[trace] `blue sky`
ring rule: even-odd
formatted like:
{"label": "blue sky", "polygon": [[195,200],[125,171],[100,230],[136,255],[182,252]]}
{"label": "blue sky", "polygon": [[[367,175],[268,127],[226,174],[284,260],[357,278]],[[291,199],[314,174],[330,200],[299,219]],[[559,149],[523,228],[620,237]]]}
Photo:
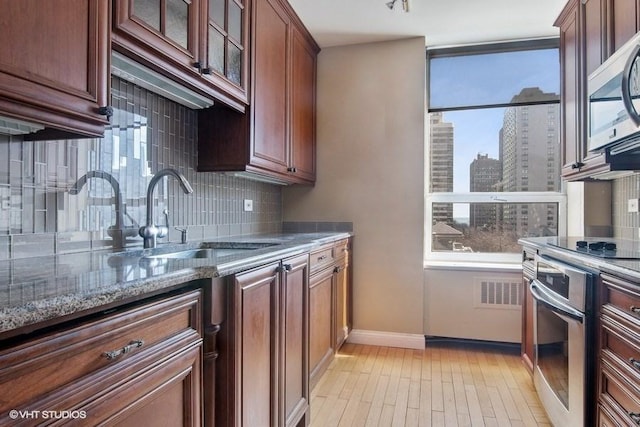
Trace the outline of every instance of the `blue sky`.
{"label": "blue sky", "polygon": [[[430,65],[430,108],[446,108],[473,105],[482,105],[507,103],[525,87],[539,87],[544,92],[559,93],[559,60],[557,48],[531,51],[508,52],[467,56],[449,57],[432,59]],[[489,108],[472,110],[450,111],[443,114],[444,121],[454,123],[454,192],[469,192],[469,166],[479,153],[487,154],[492,158],[498,158],[498,139],[504,115],[504,108]],[[461,206],[455,206],[453,216],[460,217],[468,216],[468,211]]]}

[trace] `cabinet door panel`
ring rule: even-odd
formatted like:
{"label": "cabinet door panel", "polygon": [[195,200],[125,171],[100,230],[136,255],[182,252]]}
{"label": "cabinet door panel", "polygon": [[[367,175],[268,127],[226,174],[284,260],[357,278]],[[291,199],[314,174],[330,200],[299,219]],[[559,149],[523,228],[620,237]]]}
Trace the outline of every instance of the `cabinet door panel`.
{"label": "cabinet door panel", "polygon": [[255,4],[255,20],[254,67],[253,104],[254,112],[253,135],[251,155],[251,164],[262,167],[273,171],[283,173],[287,173],[287,82],[288,78],[287,69],[287,61],[289,21],[285,13],[279,5],[268,0],[257,0]]}
{"label": "cabinet door panel", "polygon": [[330,361],[333,354],[333,336],[332,332],[333,328],[332,314],[333,298],[333,285],[334,277],[332,269],[327,269],[310,280],[310,368],[311,378],[310,382],[312,387],[319,380],[319,373],[323,372],[325,366]]}
{"label": "cabinet door panel", "polygon": [[336,289],[335,293],[336,297],[335,308],[335,346],[336,350],[340,348],[346,339],[349,331],[348,316],[348,309],[349,303],[348,298],[349,294],[348,287],[349,266],[346,259],[336,267]]}
{"label": "cabinet door panel", "polygon": [[281,387],[284,395],[284,417],[285,425],[292,425],[297,424],[298,419],[307,411],[309,398],[308,393],[308,291],[308,256],[304,255],[293,259],[283,261],[284,268],[284,279],[282,288],[283,302],[283,320],[282,324],[283,350],[282,354],[284,367],[282,371],[284,376]]}
{"label": "cabinet door panel", "polygon": [[0,27],[2,31],[2,42],[0,46],[0,109],[15,117],[41,123],[55,128],[97,136],[102,135],[104,125],[108,123],[105,117],[98,114],[98,107],[107,105],[108,89],[108,1],[102,0],[89,2],[78,0],[41,1],[35,0],[0,0]]}
{"label": "cabinet door panel", "polygon": [[315,103],[316,53],[312,51],[309,44],[301,33],[294,27],[292,31],[291,44],[292,42],[291,91],[291,157],[290,164],[294,169],[294,174],[306,180],[315,181]]}
{"label": "cabinet door panel", "polygon": [[617,50],[637,32],[637,10],[638,6],[636,0],[610,0],[610,18],[613,25],[611,33],[612,38],[611,43],[612,53]]}
{"label": "cabinet door panel", "polygon": [[272,372],[276,372],[278,356],[277,326],[278,310],[278,296],[279,276],[277,272],[277,265],[272,265],[236,276],[237,290],[240,296],[237,300],[240,304],[239,314],[240,318],[239,342],[241,347],[239,365],[240,402],[239,408],[243,427],[266,426],[275,424],[277,417],[277,382],[272,379]]}
{"label": "cabinet door panel", "polygon": [[114,4],[114,32],[116,45],[124,45],[130,50],[145,56],[152,62],[155,56],[143,52],[142,45],[152,49],[154,53],[164,55],[185,68],[182,70],[195,74],[199,73],[198,69],[193,66],[199,59],[198,51],[199,36],[198,21],[200,0],[186,2],[182,0],[162,0],[158,1],[144,0],[116,0]]}
{"label": "cabinet door panel", "polygon": [[561,142],[564,150],[563,157],[563,175],[572,173],[576,167],[576,163],[582,158],[579,146],[582,133],[581,127],[584,122],[581,116],[580,86],[583,80],[580,74],[579,61],[580,57],[578,8],[577,6],[571,10],[565,19],[560,25],[560,39],[561,47],[560,51],[561,71],[561,96],[562,100],[561,109]]}

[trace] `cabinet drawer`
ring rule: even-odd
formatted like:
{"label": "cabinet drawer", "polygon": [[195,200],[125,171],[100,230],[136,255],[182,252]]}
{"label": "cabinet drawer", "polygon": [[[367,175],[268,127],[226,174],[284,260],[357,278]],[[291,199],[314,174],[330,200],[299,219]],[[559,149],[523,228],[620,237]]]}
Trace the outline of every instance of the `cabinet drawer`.
{"label": "cabinet drawer", "polygon": [[614,412],[608,407],[600,404],[598,407],[598,412],[597,427],[617,427],[624,424],[616,417],[610,412]]}
{"label": "cabinet drawer", "polygon": [[330,245],[327,245],[311,253],[310,258],[310,271],[313,273],[333,264],[334,262],[343,258],[348,254],[348,240],[346,239]]}
{"label": "cabinet drawer", "polygon": [[200,290],[160,300],[88,321],[82,325],[47,335],[16,347],[0,351],[0,390],[12,390],[7,396],[0,397],[0,412],[19,407],[42,395],[53,391],[64,385],[105,368],[115,366],[125,360],[154,352],[154,346],[159,345],[164,341],[183,332],[193,332],[195,336],[200,336]]}
{"label": "cabinet drawer", "polygon": [[602,274],[602,278],[604,286],[603,304],[605,308],[619,313],[626,318],[640,325],[640,288],[630,283],[609,275]]}
{"label": "cabinet drawer", "polygon": [[636,386],[634,391],[630,389],[630,385],[624,378],[624,374],[622,373],[604,357],[601,363],[602,368],[600,382],[600,401],[610,408],[613,413],[630,425],[636,424],[636,418],[640,423],[640,397]]}
{"label": "cabinet drawer", "polygon": [[310,254],[310,269],[312,273],[319,270],[330,265],[334,262],[334,248],[331,246],[325,247]]}
{"label": "cabinet drawer", "polygon": [[629,375],[636,376],[640,381],[640,334],[638,329],[632,324],[619,323],[616,319],[603,314],[601,331],[602,337],[602,350],[604,354],[629,371]]}

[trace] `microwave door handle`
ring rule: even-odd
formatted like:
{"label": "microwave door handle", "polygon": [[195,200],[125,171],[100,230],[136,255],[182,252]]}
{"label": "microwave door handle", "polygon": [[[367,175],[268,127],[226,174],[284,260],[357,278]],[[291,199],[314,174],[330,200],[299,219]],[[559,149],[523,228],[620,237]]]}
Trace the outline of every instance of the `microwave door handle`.
{"label": "microwave door handle", "polygon": [[640,126],[640,118],[633,104],[630,91],[630,75],[634,64],[640,53],[640,43],[634,47],[634,48],[626,63],[622,77],[622,82],[621,86],[623,103],[630,117],[636,126]]}
{"label": "microwave door handle", "polygon": [[584,323],[584,314],[576,310],[552,297],[549,293],[544,291],[544,285],[535,278],[530,284],[529,288],[534,299],[559,315],[569,318],[580,323]]}

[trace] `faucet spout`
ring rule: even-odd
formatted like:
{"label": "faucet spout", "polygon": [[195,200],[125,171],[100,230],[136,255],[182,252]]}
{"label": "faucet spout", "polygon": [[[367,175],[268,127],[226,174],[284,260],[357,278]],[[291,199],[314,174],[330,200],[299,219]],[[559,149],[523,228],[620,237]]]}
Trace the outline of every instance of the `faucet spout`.
{"label": "faucet spout", "polygon": [[[98,170],[92,170],[80,177],[69,190],[70,195],[77,195],[82,189],[90,178],[100,178],[108,182],[113,189],[116,218],[114,225],[109,227],[107,233],[113,238],[113,246],[118,248],[123,247],[127,236],[137,235],[138,224],[126,212],[122,195],[119,183],[114,176],[104,171]],[[127,215],[132,222],[133,226],[124,227],[124,215]],[[131,231],[137,231],[133,235]]]}
{"label": "faucet spout", "polygon": [[112,186],[115,200],[116,222],[115,226],[119,229],[122,229],[124,210],[122,196],[119,183],[114,176],[106,172],[98,170],[87,171],[87,173],[79,178],[69,190],[69,193],[73,195],[77,195],[87,182],[89,178],[100,178],[105,180]]}
{"label": "faucet spout", "polygon": [[144,248],[155,248],[157,238],[165,237],[168,231],[167,227],[154,225],[154,213],[153,194],[158,182],[165,176],[173,176],[178,180],[185,194],[189,194],[193,193],[193,189],[183,174],[174,169],[168,168],[157,172],[150,181],[147,190],[146,207],[147,217],[145,226],[140,228],[139,233],[143,240],[143,244]]}

